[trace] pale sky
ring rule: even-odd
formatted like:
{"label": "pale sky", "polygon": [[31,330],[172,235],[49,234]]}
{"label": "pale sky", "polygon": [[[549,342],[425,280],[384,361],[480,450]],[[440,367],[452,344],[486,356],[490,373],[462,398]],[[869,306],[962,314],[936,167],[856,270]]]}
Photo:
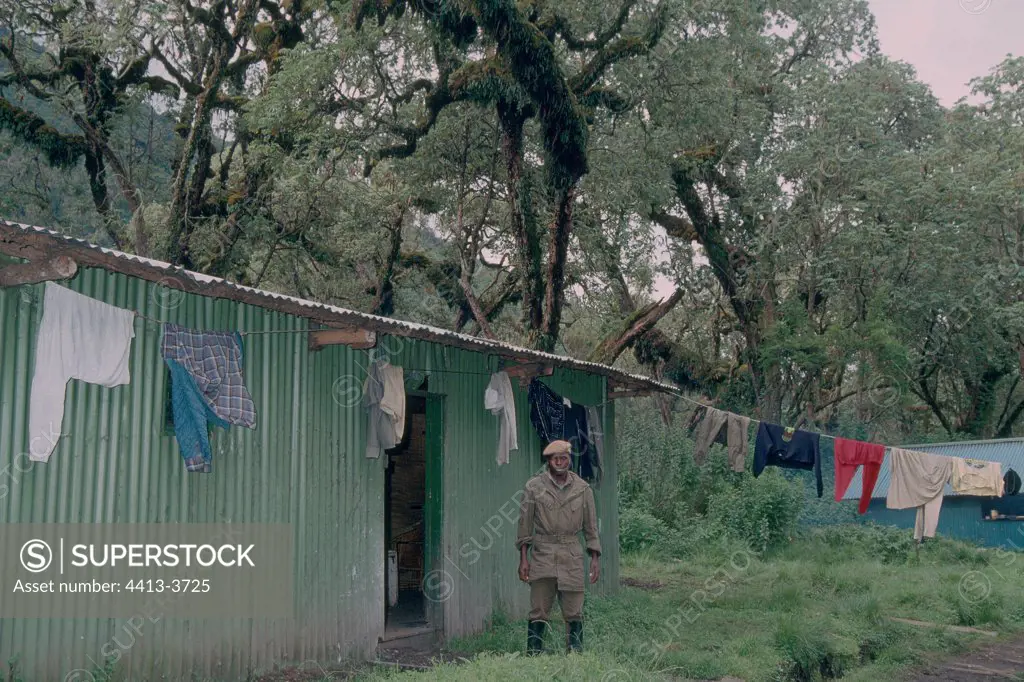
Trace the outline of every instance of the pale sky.
{"label": "pale sky", "polygon": [[929,85],[943,106],[951,106],[959,97],[969,95],[968,81],[972,78],[985,75],[1009,53],[1019,56],[1024,55],[1024,0],[869,0],[868,4],[875,16],[881,51],[892,58],[907,62],[915,68],[919,80]]}

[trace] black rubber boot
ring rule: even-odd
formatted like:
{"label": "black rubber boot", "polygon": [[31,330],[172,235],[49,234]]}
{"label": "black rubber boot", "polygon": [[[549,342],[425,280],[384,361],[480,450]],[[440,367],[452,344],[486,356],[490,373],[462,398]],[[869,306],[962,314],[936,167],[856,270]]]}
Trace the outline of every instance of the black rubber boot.
{"label": "black rubber boot", "polygon": [[543,641],[546,625],[546,621],[530,621],[528,625],[527,654],[532,656],[543,652]]}
{"label": "black rubber boot", "polygon": [[583,625],[582,621],[568,621],[568,640],[567,653],[573,651],[578,652],[582,652],[583,636]]}

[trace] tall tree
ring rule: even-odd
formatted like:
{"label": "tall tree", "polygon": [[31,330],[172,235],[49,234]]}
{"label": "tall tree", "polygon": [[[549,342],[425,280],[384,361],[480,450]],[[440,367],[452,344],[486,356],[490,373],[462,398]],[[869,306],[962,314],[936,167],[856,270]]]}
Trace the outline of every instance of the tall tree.
{"label": "tall tree", "polygon": [[[357,30],[366,18],[374,15],[380,24],[407,13],[429,25],[434,34],[438,81],[419,79],[411,85],[426,91],[420,125],[403,131],[405,142],[371,155],[406,156],[414,152],[419,138],[428,133],[442,109],[464,100],[494,108],[500,123],[517,281],[521,285],[524,325],[530,344],[549,351],[555,347],[561,323],[569,245],[580,179],[586,175],[590,118],[599,107],[621,108],[627,103],[603,81],[612,65],[650,50],[658,42],[666,22],[666,6],[640,8],[635,0],[626,0],[612,20],[587,37],[574,23],[593,24],[600,15],[583,6],[561,6],[557,9],[541,2],[517,5],[509,0],[482,0],[475,2],[357,3],[352,16]],[[542,174],[531,172],[527,148],[527,123],[537,121],[543,158]],[[541,214],[549,216],[546,236],[539,223]],[[644,15],[644,21],[630,21],[633,14]],[[533,175],[542,175],[536,188]]]}

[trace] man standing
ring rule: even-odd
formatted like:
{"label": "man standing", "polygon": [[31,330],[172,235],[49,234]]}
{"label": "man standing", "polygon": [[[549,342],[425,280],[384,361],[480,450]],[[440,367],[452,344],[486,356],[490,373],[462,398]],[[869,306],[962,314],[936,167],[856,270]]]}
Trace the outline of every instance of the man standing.
{"label": "man standing", "polygon": [[[584,532],[587,551],[591,556],[589,578],[591,585],[599,579],[599,557],[601,552],[593,492],[590,485],[570,470],[570,442],[556,439],[543,450],[547,465],[544,472],[531,478],[525,486],[516,543],[520,553],[519,579],[530,583],[531,597],[527,644],[528,654],[534,655],[542,651],[544,634],[549,612],[557,595],[566,625],[566,650],[582,651],[582,616],[584,597],[583,559],[578,534]],[[532,562],[528,555],[532,546]]]}

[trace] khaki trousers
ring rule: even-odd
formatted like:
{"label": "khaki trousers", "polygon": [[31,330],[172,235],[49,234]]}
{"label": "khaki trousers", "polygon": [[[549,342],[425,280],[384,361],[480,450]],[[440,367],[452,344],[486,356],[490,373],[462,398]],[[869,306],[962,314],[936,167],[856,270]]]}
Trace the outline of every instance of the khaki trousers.
{"label": "khaki trousers", "polygon": [[915,523],[915,532],[914,536],[915,540],[921,540],[924,538],[933,538],[937,529],[939,515],[943,500],[943,494],[940,494],[925,504],[917,507]]}
{"label": "khaki trousers", "polygon": [[582,620],[583,613],[584,591],[574,592],[557,590],[557,579],[553,577],[536,579],[530,583],[531,591],[531,609],[529,615],[529,621],[548,621],[550,611],[557,595],[563,618],[566,622]]}

